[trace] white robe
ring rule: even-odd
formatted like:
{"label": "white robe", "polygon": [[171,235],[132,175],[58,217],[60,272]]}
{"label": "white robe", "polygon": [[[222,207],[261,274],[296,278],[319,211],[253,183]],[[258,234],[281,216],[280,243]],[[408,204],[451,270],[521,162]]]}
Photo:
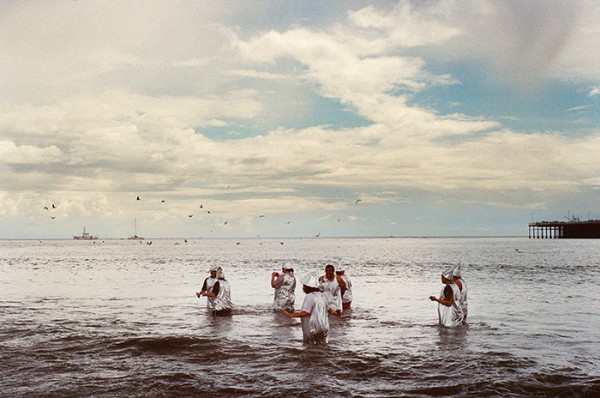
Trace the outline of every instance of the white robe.
{"label": "white robe", "polygon": [[303,339],[304,343],[313,344],[323,344],[328,343],[329,324],[328,311],[328,301],[323,292],[312,292],[305,296],[301,311],[310,313],[310,316],[302,317],[301,319],[303,334]]}
{"label": "white robe", "polygon": [[288,273],[284,273],[280,284],[278,284],[279,278],[275,281],[275,288],[274,303],[273,307],[275,311],[280,311],[285,309],[293,313],[294,309],[295,296],[296,280],[293,274]]}
{"label": "white robe", "polygon": [[219,290],[216,297],[214,299],[214,310],[217,311],[228,310],[232,309],[233,305],[231,298],[231,290],[229,282],[223,279],[219,279]]}
{"label": "white robe", "polygon": [[325,295],[329,303],[329,307],[333,310],[337,310],[342,311],[342,306],[341,289],[335,276],[333,281],[329,281],[326,277],[323,277],[323,281],[320,284],[320,289]]}
{"label": "white robe", "polygon": [[461,304],[461,292],[456,284],[452,283],[453,284],[445,285],[441,292],[440,297],[444,297],[444,292],[445,286],[449,286],[452,288],[453,296],[453,304],[449,307],[442,304],[438,302],[438,307],[439,325],[447,327],[453,327],[461,325],[464,323],[464,315],[463,310]]}

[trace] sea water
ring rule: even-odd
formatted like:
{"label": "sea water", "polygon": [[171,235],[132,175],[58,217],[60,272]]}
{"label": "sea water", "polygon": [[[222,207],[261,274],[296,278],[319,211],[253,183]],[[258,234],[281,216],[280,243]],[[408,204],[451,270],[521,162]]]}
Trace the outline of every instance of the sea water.
{"label": "sea water", "polygon": [[[406,238],[206,239],[134,241],[3,240],[0,249],[0,395],[8,397],[121,396],[167,397],[172,396],[350,396],[363,397],[502,396],[598,396],[600,387],[600,240],[539,240],[520,238]],[[330,343],[322,346],[303,345],[300,322],[272,311],[273,292],[269,275],[291,261],[298,279],[308,272],[323,274],[326,263],[342,264],[353,284],[352,310],[331,319]],[[437,305],[428,298],[441,292],[440,273],[449,266],[460,263],[469,291],[468,326],[451,329],[438,326]],[[206,309],[206,301],[195,296],[212,265],[222,266],[230,283],[235,307],[231,318],[214,318]],[[304,295],[298,283],[296,309],[301,307]]]}

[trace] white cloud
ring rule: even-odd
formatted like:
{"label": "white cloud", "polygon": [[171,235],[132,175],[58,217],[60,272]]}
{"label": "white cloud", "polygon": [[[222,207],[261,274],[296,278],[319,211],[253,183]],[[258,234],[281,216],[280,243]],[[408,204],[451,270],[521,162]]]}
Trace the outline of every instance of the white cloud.
{"label": "white cloud", "polygon": [[[574,140],[560,133],[523,134],[503,128],[497,121],[460,114],[440,115],[434,110],[411,105],[413,94],[431,86],[458,83],[446,71],[436,75],[427,70],[429,60],[478,59],[497,66],[499,75],[517,73],[517,80],[538,81],[546,74],[567,77],[593,78],[591,64],[595,56],[583,61],[579,53],[597,33],[587,17],[555,2],[545,8],[539,3],[481,1],[413,3],[404,0],[390,10],[371,6],[349,12],[346,19],[319,30],[300,26],[279,30],[265,29],[246,38],[244,30],[220,22],[225,10],[199,2],[181,2],[182,8],[162,3],[69,2],[51,6],[42,3],[8,3],[0,19],[0,47],[7,60],[0,67],[0,164],[3,174],[3,195],[13,209],[2,211],[36,217],[48,198],[60,202],[60,217],[97,216],[117,218],[143,211],[146,216],[169,225],[196,208],[198,200],[211,200],[220,219],[238,217],[246,232],[253,226],[246,213],[329,212],[347,211],[347,200],[335,192],[365,192],[370,204],[411,201],[405,191],[478,193],[468,199],[480,203],[501,203],[483,193],[515,190],[513,206],[527,206],[537,192],[573,192],[588,184],[597,185],[599,140],[595,134]],[[309,120],[310,102],[318,94],[335,100],[372,124],[344,129],[335,126],[279,127],[277,120]],[[237,130],[251,129],[256,133],[221,141],[209,138],[215,126],[234,137]],[[579,56],[576,66],[565,63],[565,53]],[[598,10],[594,4],[581,1],[577,6]],[[145,197],[141,205],[130,198],[140,193]],[[166,197],[169,207],[160,207],[160,199]],[[537,14],[537,22],[529,26],[531,14]],[[340,218],[357,221],[359,217],[352,215]]]}

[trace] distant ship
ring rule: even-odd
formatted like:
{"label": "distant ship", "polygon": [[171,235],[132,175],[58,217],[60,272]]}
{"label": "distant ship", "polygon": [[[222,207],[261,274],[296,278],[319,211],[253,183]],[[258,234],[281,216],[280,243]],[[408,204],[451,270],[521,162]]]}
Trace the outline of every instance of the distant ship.
{"label": "distant ship", "polygon": [[85,227],[83,228],[83,232],[82,234],[77,236],[73,236],[73,239],[78,240],[94,240],[98,239],[98,237],[90,234],[87,232]]}
{"label": "distant ship", "polygon": [[144,240],[144,238],[137,235],[137,219],[134,219],[134,235],[127,238],[129,240]]}

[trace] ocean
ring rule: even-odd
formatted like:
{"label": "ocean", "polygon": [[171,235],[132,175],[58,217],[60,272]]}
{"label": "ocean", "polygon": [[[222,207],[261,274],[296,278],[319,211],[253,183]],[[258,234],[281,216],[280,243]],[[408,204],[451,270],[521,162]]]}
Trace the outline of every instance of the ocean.
{"label": "ocean", "polygon": [[[139,241],[0,240],[0,397],[182,397],[201,396],[294,397],[491,397],[600,397],[600,241],[509,238],[318,238],[296,239],[167,239]],[[273,294],[269,275],[287,261],[293,263],[298,281],[307,271],[322,274],[326,263],[343,264],[353,284],[353,308],[339,317],[332,316],[329,345],[304,346],[299,319],[290,319],[272,311]],[[427,297],[441,294],[440,273],[450,265],[460,263],[469,291],[468,326],[450,329],[437,326],[437,304]],[[214,318],[206,309],[206,301],[195,296],[212,265],[222,266],[230,283],[235,307],[231,318]],[[296,292],[296,309],[301,307],[304,296],[299,283]]]}

